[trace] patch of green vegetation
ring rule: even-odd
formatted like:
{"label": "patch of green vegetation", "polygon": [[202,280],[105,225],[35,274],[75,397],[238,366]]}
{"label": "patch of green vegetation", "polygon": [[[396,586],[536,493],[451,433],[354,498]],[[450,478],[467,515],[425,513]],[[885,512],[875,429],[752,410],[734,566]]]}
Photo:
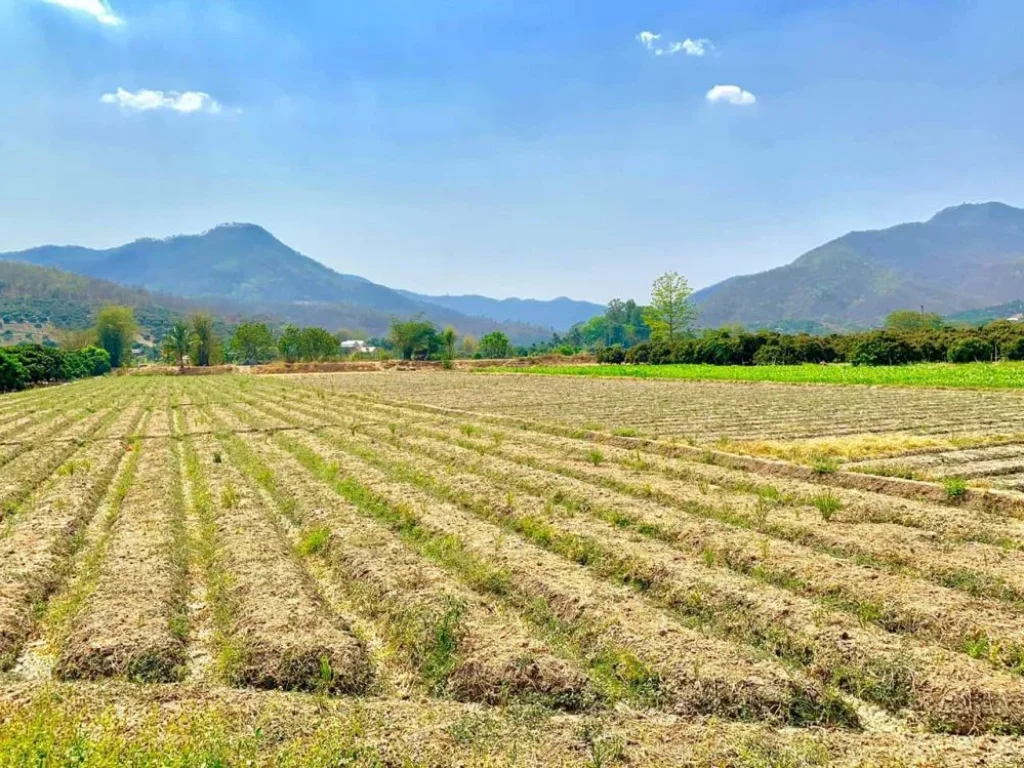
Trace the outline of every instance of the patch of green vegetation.
{"label": "patch of green vegetation", "polygon": [[947,498],[950,502],[957,503],[961,502],[966,496],[968,489],[967,482],[962,478],[945,478],[942,482]]}
{"label": "patch of green vegetation", "polygon": [[811,500],[811,504],[818,509],[823,519],[827,522],[831,520],[835,513],[842,508],[842,500],[830,491],[826,491],[814,496]]}
{"label": "patch of green vegetation", "polygon": [[496,369],[480,369],[477,375],[567,375],[593,377],[615,377],[655,379],[757,381],[788,383],[967,388],[1024,388],[1024,364],[1003,361],[998,363],[968,363],[962,364],[928,363],[898,366],[855,366],[842,364],[824,365],[809,364],[789,366],[760,365],[756,366],[676,365],[604,365],[540,366],[517,369],[513,372]]}
{"label": "patch of green vegetation", "polygon": [[296,549],[300,555],[305,556],[321,555],[326,554],[329,548],[331,539],[331,533],[329,529],[321,525],[303,533],[296,547]]}

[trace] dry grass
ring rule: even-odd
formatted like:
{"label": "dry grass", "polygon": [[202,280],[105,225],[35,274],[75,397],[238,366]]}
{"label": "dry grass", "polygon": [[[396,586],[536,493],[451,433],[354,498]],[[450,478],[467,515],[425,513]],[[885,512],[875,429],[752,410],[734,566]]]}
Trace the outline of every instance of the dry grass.
{"label": "dry grass", "polygon": [[[112,765],[621,766],[1014,765],[1024,746],[1024,522],[1005,501],[985,508],[972,483],[1013,484],[1022,473],[1017,393],[942,392],[473,376],[455,371],[276,377],[117,377],[0,398],[0,439],[0,479],[0,498],[9,500],[0,529],[0,679],[0,767],[44,764]],[[947,479],[946,485],[904,482],[901,473]],[[849,474],[874,467],[893,479]]]}

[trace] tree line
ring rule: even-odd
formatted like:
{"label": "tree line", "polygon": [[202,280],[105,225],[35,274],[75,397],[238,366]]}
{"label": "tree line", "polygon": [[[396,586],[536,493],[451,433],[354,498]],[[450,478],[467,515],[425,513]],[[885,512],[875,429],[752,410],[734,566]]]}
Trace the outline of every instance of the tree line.
{"label": "tree line", "polygon": [[[788,365],[845,362],[855,365],[898,365],[922,362],[966,363],[1024,359],[1024,323],[1002,319],[980,327],[952,327],[936,314],[901,309],[887,316],[884,329],[819,336],[805,333],[789,334],[767,330],[751,332],[740,327],[700,330],[692,328],[697,315],[686,279],[670,272],[654,281],[650,306],[638,307],[632,302],[613,301],[604,315],[573,329],[583,335],[597,329],[603,336],[591,344],[599,362],[637,364]],[[606,337],[614,343],[602,343]],[[638,319],[647,329],[639,327]]]}
{"label": "tree line", "polygon": [[60,349],[37,344],[20,344],[13,346],[0,348],[0,392],[16,391],[31,385],[60,382],[101,375],[111,370],[110,356],[105,350],[90,346],[77,350]]}

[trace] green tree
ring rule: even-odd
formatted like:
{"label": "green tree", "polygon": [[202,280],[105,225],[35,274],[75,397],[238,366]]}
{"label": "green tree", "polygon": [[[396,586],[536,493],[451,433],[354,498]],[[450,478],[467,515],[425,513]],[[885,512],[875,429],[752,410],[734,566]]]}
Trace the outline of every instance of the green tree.
{"label": "green tree", "polygon": [[390,343],[403,359],[429,359],[440,345],[436,328],[433,324],[418,315],[407,321],[392,319],[389,334]]}
{"label": "green tree", "polygon": [[463,354],[468,357],[474,355],[478,348],[478,343],[475,337],[469,334],[465,334],[461,340],[460,347]]}
{"label": "green tree", "polygon": [[945,327],[945,322],[940,315],[933,313],[927,313],[911,310],[897,310],[887,315],[885,322],[885,329],[892,331],[909,331],[936,330]]}
{"label": "green tree", "polygon": [[26,382],[26,372],[24,368],[16,357],[0,349],[0,392],[14,391],[22,389]]}
{"label": "green tree", "polygon": [[293,363],[300,359],[302,352],[302,342],[301,331],[295,326],[290,323],[284,326],[278,339],[278,350],[282,358],[288,363]]}
{"label": "green tree", "polygon": [[315,327],[309,327],[301,330],[299,336],[300,358],[305,361],[321,361],[338,357],[340,353],[340,341],[323,328]]}
{"label": "green tree", "polygon": [[456,347],[458,340],[458,335],[454,328],[449,325],[439,335],[439,339],[442,346],[442,355],[444,359],[453,360],[456,355]]}
{"label": "green tree", "polygon": [[133,311],[130,307],[114,305],[109,305],[101,308],[97,315],[96,328],[96,337],[100,347],[106,350],[110,357],[112,366],[116,368],[127,363],[131,354],[132,346],[138,328]]}
{"label": "green tree", "polygon": [[509,357],[511,350],[510,343],[508,338],[502,331],[493,331],[481,337],[479,348],[479,353],[484,359],[502,358]]}
{"label": "green tree", "polygon": [[244,322],[237,327],[229,342],[229,347],[234,361],[249,365],[265,362],[274,357],[277,348],[272,331],[265,323],[255,322]]}
{"label": "green tree", "polygon": [[643,310],[643,320],[651,328],[651,337],[653,341],[675,342],[683,332],[689,329],[696,316],[696,311],[690,300],[691,290],[685,278],[674,272],[669,272],[655,279],[652,287],[651,304]]}
{"label": "green tree", "polygon": [[205,367],[217,362],[219,354],[219,342],[214,327],[213,317],[207,313],[195,313],[190,317],[189,324],[191,332],[192,357],[195,364],[201,367]]}
{"label": "green tree", "polygon": [[183,321],[179,320],[173,323],[163,342],[163,353],[166,360],[176,363],[180,369],[184,367],[184,360],[190,349],[191,343],[191,331]]}

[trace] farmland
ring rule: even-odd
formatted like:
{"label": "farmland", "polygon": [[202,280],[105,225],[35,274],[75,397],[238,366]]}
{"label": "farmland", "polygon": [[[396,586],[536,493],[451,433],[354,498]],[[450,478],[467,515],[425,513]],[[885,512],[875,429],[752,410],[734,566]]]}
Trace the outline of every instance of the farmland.
{"label": "farmland", "polygon": [[925,363],[901,366],[880,366],[820,365],[808,364],[788,366],[714,365],[688,364],[662,365],[633,365],[537,366],[526,371],[540,375],[558,375],[682,380],[765,381],[812,384],[838,384],[970,388],[1024,388],[1024,364],[1001,362],[999,364],[975,363],[956,365],[941,363]]}
{"label": "farmland", "polygon": [[[1014,391],[933,390],[467,374],[441,371],[289,376],[109,377],[0,397],[0,765],[361,765],[372,766],[969,765],[1020,766],[1024,746],[1024,510],[1012,485],[977,480],[1014,476],[1024,422],[1024,396]],[[962,476],[969,486],[955,493],[942,480]],[[931,482],[905,478],[904,463]]]}

